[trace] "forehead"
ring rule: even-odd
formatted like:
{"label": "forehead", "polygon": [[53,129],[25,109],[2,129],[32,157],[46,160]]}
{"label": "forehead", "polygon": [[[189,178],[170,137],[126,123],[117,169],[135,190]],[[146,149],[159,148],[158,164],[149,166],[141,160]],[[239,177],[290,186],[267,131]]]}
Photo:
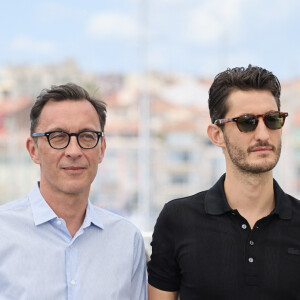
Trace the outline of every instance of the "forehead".
{"label": "forehead", "polygon": [[247,113],[258,114],[263,114],[270,111],[274,110],[278,110],[276,101],[274,97],[270,91],[258,90],[251,90],[247,91],[237,90],[233,90],[229,95],[227,101],[228,108],[227,117],[233,117]]}
{"label": "forehead", "polygon": [[46,131],[52,130],[58,128],[66,130],[72,130],[89,129],[100,130],[100,123],[98,115],[96,110],[92,104],[88,100],[82,99],[84,100],[78,100],[48,101],[43,108],[40,115],[38,125],[37,127],[41,128]]}

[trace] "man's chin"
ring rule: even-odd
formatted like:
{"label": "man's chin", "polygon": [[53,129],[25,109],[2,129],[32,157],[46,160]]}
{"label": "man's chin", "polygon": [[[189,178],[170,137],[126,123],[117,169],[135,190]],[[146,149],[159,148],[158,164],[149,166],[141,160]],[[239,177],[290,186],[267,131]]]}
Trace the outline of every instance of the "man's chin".
{"label": "man's chin", "polygon": [[250,165],[240,166],[243,171],[247,173],[258,174],[265,173],[273,170],[277,163],[277,162],[278,161],[274,162],[266,164],[267,163],[261,164],[256,164]]}
{"label": "man's chin", "polygon": [[87,190],[87,188],[78,184],[74,183],[70,184],[68,184],[64,186],[63,190],[65,194],[73,195],[77,195],[83,193]]}

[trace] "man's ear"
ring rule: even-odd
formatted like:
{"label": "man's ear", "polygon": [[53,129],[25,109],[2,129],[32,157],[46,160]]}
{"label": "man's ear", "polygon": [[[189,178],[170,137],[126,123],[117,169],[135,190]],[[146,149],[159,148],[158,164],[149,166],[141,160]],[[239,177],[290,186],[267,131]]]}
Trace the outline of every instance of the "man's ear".
{"label": "man's ear", "polygon": [[106,148],[106,141],[105,136],[103,136],[101,142],[100,140],[101,144],[100,150],[98,163],[101,163],[104,157],[104,155]]}
{"label": "man's ear", "polygon": [[214,124],[210,124],[207,129],[207,134],[212,143],[217,146],[223,148],[225,147],[224,136],[222,129],[218,126]]}
{"label": "man's ear", "polygon": [[38,146],[35,140],[31,137],[28,137],[26,143],[26,147],[33,162],[37,163],[35,164],[40,164],[40,162],[38,154]]}

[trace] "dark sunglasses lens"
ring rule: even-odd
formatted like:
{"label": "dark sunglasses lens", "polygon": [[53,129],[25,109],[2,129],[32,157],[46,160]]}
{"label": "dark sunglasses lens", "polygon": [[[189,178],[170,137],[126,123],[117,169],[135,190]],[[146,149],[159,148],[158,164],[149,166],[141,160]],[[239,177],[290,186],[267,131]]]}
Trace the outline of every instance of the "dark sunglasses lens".
{"label": "dark sunglasses lens", "polygon": [[282,128],[282,127],[284,123],[284,116],[278,112],[273,112],[275,113],[271,113],[265,116],[264,120],[266,125],[269,129],[273,129],[274,130]]}
{"label": "dark sunglasses lens", "polygon": [[245,115],[238,118],[237,123],[239,130],[243,132],[250,132],[254,130],[257,126],[258,122],[253,115]]}

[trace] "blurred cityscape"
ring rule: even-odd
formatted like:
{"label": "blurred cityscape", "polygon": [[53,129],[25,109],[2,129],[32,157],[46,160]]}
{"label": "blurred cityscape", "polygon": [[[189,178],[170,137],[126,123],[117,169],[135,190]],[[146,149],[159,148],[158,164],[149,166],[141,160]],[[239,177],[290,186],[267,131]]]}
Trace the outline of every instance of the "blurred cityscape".
{"label": "blurred cityscape", "polygon": [[[12,65],[0,68],[0,204],[26,195],[39,177],[39,167],[32,162],[25,147],[25,141],[29,134],[29,111],[36,97],[43,88],[48,88],[52,85],[74,82],[86,88],[91,94],[100,96],[108,105],[108,111],[106,131],[107,147],[103,163],[99,167],[98,174],[92,186],[91,199],[95,204],[129,218],[143,231],[151,231],[161,208],[167,201],[209,188],[225,170],[224,158],[221,150],[211,144],[206,134],[206,128],[210,121],[207,106],[208,90],[213,78],[199,78],[191,75],[158,73],[112,74],[96,74],[80,70],[74,61],[66,61],[60,64],[39,66]],[[283,145],[281,159],[274,172],[274,176],[286,192],[300,198],[300,79],[282,83],[282,111],[290,112],[283,130]]]}

